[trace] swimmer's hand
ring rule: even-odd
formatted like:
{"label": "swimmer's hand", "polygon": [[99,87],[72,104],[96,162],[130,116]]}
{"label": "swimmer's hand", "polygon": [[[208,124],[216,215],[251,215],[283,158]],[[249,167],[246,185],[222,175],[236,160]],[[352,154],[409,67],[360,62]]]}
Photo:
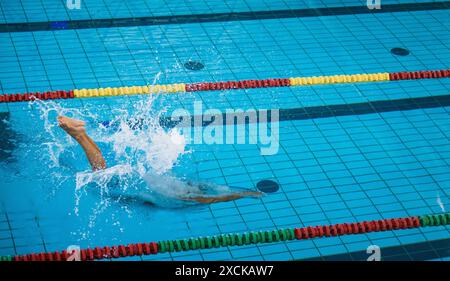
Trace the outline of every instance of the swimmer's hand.
{"label": "swimmer's hand", "polygon": [[65,116],[58,116],[57,118],[58,124],[61,128],[67,132],[68,134],[74,138],[76,138],[81,135],[85,133],[85,122],[80,120],[73,119]]}

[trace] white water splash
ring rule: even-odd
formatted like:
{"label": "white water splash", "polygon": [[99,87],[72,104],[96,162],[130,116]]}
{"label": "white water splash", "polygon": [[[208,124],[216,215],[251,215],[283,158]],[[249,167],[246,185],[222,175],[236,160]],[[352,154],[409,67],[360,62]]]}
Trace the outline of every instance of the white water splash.
{"label": "white water splash", "polygon": [[131,114],[121,111],[116,116],[109,125],[119,128],[114,134],[109,134],[107,127],[105,134],[99,136],[99,140],[108,143],[112,144],[116,159],[124,158],[127,162],[137,169],[140,175],[144,175],[147,171],[152,170],[158,174],[162,174],[172,169],[180,156],[185,153],[186,141],[176,128],[166,131],[159,123],[160,117],[164,110],[156,112],[151,108],[152,103],[155,97],[151,95],[148,100],[140,100],[135,103]]}
{"label": "white water splash", "polygon": [[[45,140],[42,145],[44,152],[40,153],[47,164],[47,177],[61,183],[69,178],[73,180],[75,174],[75,204],[74,211],[75,215],[79,214],[82,198],[91,190],[99,194],[99,201],[93,209],[89,225],[93,225],[96,216],[103,211],[114,202],[124,198],[137,198],[141,194],[152,193],[151,187],[147,186],[143,178],[149,173],[161,176],[160,189],[164,188],[170,191],[170,186],[164,183],[165,174],[170,172],[183,154],[187,153],[185,139],[175,128],[168,130],[160,126],[160,115],[165,113],[165,109],[155,109],[154,105],[157,95],[150,94],[136,98],[133,104],[133,108],[129,110],[117,109],[112,112],[114,117],[106,125],[99,121],[104,121],[94,110],[90,111],[85,109],[67,108],[62,107],[57,101],[42,101],[37,99],[29,104],[37,109],[44,125],[44,134]],[[82,163],[87,160],[74,140],[58,127],[56,116],[62,115],[86,121],[87,132],[97,143],[109,146],[111,151],[102,151],[107,161],[107,169],[93,172],[89,170],[78,172],[71,167],[67,168],[64,158],[69,158],[73,162]],[[162,73],[158,73],[154,79],[154,85]],[[112,159],[106,158],[107,155],[113,155]]]}
{"label": "white water splash", "polygon": [[75,202],[75,214],[79,215],[79,206],[82,196],[87,193],[87,189],[89,185],[96,185],[92,187],[99,191],[99,201],[94,211],[94,215],[102,211],[111,204],[111,199],[110,194],[114,191],[109,184],[112,181],[113,177],[117,177],[115,182],[123,184],[123,191],[127,191],[128,187],[127,180],[132,174],[132,167],[126,164],[124,165],[118,165],[102,170],[92,172],[90,171],[85,171],[76,173]]}
{"label": "white water splash", "polygon": [[444,214],[446,211],[444,205],[440,197],[440,195],[438,192],[436,201],[439,206]]}
{"label": "white water splash", "polygon": [[73,177],[73,173],[63,160],[75,160],[79,157],[72,148],[76,146],[76,142],[59,128],[56,119],[57,115],[64,115],[75,118],[82,119],[92,119],[97,117],[90,112],[82,113],[79,109],[73,108],[64,108],[56,101],[49,100],[45,101],[36,98],[28,104],[31,109],[35,108],[39,118],[43,121],[43,125],[44,131],[33,137],[33,142],[26,144],[25,158],[34,158],[39,160],[40,166],[48,167],[45,169],[39,169],[36,175],[46,183],[46,187],[50,189],[46,197],[49,198],[55,195],[58,190],[69,180]]}
{"label": "white water splash", "polygon": [[[127,110],[117,109],[112,111],[113,120],[104,120],[99,110],[84,108],[64,108],[56,101],[35,101],[30,104],[37,108],[44,125],[42,151],[36,151],[47,165],[47,169],[43,169],[46,179],[44,184],[48,185],[49,179],[58,182],[68,182],[74,189],[74,214],[82,219],[85,215],[88,221],[86,227],[78,230],[80,237],[91,237],[93,228],[100,214],[107,215],[107,220],[115,221],[111,218],[117,210],[131,216],[133,208],[129,208],[128,200],[146,201],[162,207],[180,207],[190,203],[180,199],[180,197],[197,196],[201,194],[221,194],[231,192],[230,188],[213,184],[201,184],[187,181],[174,175],[173,168],[178,165],[181,157],[191,152],[186,150],[186,140],[176,128],[168,129],[160,126],[160,117],[167,111],[163,109],[156,109],[155,102],[159,95],[150,94],[133,98],[133,107]],[[67,165],[65,162],[84,163],[85,167],[89,166],[83,151],[76,142],[59,127],[56,119],[59,114],[86,121],[86,131],[100,147],[107,146],[109,149],[102,149],[108,168],[100,171],[81,170],[75,165]],[[91,200],[92,193],[96,196],[94,206]],[[157,82],[160,72],[155,78],[153,84]],[[108,209],[113,204],[116,209]],[[121,228],[120,223],[113,225]],[[194,170],[190,163],[189,170]]]}

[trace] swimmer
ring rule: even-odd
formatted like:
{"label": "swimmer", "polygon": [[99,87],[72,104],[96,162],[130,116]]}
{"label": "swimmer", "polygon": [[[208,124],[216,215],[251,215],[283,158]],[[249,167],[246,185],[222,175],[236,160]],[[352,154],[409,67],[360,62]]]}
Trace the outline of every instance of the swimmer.
{"label": "swimmer", "polygon": [[[96,171],[106,169],[106,162],[98,146],[87,134],[85,128],[85,122],[83,121],[70,118],[63,116],[58,116],[57,118],[59,126],[80,144],[84,151],[92,168],[93,171]],[[192,201],[206,204],[213,203],[230,201],[245,197],[259,197],[263,195],[261,192],[249,191],[239,192],[231,194],[208,196],[192,196],[180,197],[179,199],[186,201]]]}

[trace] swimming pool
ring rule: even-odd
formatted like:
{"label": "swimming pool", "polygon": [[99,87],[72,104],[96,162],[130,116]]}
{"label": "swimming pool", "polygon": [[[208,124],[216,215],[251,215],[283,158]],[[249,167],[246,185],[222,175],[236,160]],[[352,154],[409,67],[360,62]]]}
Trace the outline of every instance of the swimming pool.
{"label": "swimming pool", "polygon": [[[63,1],[43,0],[39,2],[23,1],[1,1],[0,36],[1,127],[0,256],[12,256],[65,250],[70,244],[85,248],[163,241],[171,243],[146,244],[148,255],[127,255],[120,260],[366,260],[369,245],[379,246],[384,260],[448,260],[450,256],[449,229],[445,215],[427,227],[420,227],[417,216],[446,214],[449,202],[450,180],[449,111],[450,27],[448,18],[450,5],[449,1],[381,1],[381,10],[368,10],[365,1],[203,1],[199,0],[169,1],[81,1],[80,9],[69,9]],[[136,151],[128,148],[140,139],[129,139],[135,133],[119,134],[109,123],[136,117],[159,121],[180,108],[195,114],[195,101],[201,102],[204,109],[279,110],[278,148],[275,154],[262,155],[260,144],[180,144],[171,141],[170,126],[154,127],[141,136],[149,139],[147,166],[187,179],[256,190],[259,183],[267,179],[276,182],[280,188],[259,199],[246,198],[228,202],[172,208],[119,199],[79,183],[90,170],[82,151],[55,126],[56,111],[86,119],[88,128],[118,168],[113,174],[124,173],[120,186],[135,187],[122,164],[136,164]],[[362,234],[342,235],[352,230],[333,230],[338,234],[314,239],[298,239],[302,236],[320,236],[315,230],[305,233],[299,228],[410,217],[415,219],[399,221],[403,229],[383,231],[361,231],[361,225],[356,226]],[[214,240],[230,233],[235,240],[230,247]],[[30,98],[23,93],[32,93],[44,101],[40,102],[15,101]],[[187,240],[210,236],[203,246]],[[262,239],[275,240],[271,243],[251,243]],[[431,223],[421,216],[420,226]],[[260,232],[249,238],[243,234]]]}

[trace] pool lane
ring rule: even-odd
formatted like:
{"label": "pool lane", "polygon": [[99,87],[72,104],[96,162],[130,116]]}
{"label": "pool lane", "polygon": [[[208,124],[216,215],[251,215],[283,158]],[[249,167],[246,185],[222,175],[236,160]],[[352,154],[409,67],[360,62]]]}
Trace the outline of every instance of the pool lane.
{"label": "pool lane", "polygon": [[[286,121],[281,123],[280,136],[281,149],[279,154],[271,156],[261,156],[256,147],[251,145],[221,146],[193,145],[193,162],[184,160],[179,163],[195,163],[201,179],[236,186],[250,187],[265,179],[272,179],[280,183],[280,190],[265,197],[260,201],[245,199],[232,202],[214,204],[203,210],[191,209],[187,221],[160,210],[158,216],[150,218],[152,224],[162,226],[157,229],[148,227],[147,218],[125,216],[120,221],[125,233],[117,243],[132,243],[165,239],[177,239],[234,232],[338,223],[407,216],[442,212],[435,198],[439,195],[446,206],[449,192],[448,166],[450,162],[450,152],[448,148],[449,133],[445,129],[448,125],[449,106],[348,116]],[[188,258],[205,260],[210,259],[300,259],[361,251],[373,243],[383,248],[443,239],[449,236],[449,227],[440,226],[421,229],[413,229],[299,241],[283,241],[276,245],[259,245],[255,247],[234,247],[182,253],[168,253],[144,257],[148,259],[163,259],[178,260]],[[38,231],[48,249],[60,250],[67,246],[71,236],[63,238],[52,236],[48,228],[50,218],[56,230],[59,222],[49,214],[55,211],[46,203],[38,208],[40,224],[48,226]],[[117,233],[112,229],[97,238],[81,242],[82,247],[101,245],[110,245]],[[18,205],[14,186],[7,186],[4,190],[10,190],[10,195],[3,197],[5,211],[14,212]],[[22,244],[28,239],[22,236],[11,241],[22,241],[17,251],[9,248],[1,249],[4,254],[26,254],[36,250],[29,244]],[[11,112],[11,119],[18,125],[17,118],[26,112]],[[46,241],[53,237],[51,248]],[[1,242],[9,246],[9,239]],[[29,119],[24,118],[22,122],[29,123]],[[23,208],[32,206],[27,202]],[[162,227],[169,221],[173,224]]]}
{"label": "pool lane", "polygon": [[335,7],[296,9],[262,11],[218,13],[158,16],[142,17],[116,18],[81,20],[40,22],[26,22],[18,23],[0,24],[0,33],[23,32],[80,29],[145,26],[156,25],[184,24],[239,21],[276,19],[291,18],[318,17],[364,14],[374,14],[400,12],[428,11],[437,10],[445,10],[450,9],[450,1],[439,2],[388,4],[383,4],[382,9],[370,9],[366,6],[355,6]]}

